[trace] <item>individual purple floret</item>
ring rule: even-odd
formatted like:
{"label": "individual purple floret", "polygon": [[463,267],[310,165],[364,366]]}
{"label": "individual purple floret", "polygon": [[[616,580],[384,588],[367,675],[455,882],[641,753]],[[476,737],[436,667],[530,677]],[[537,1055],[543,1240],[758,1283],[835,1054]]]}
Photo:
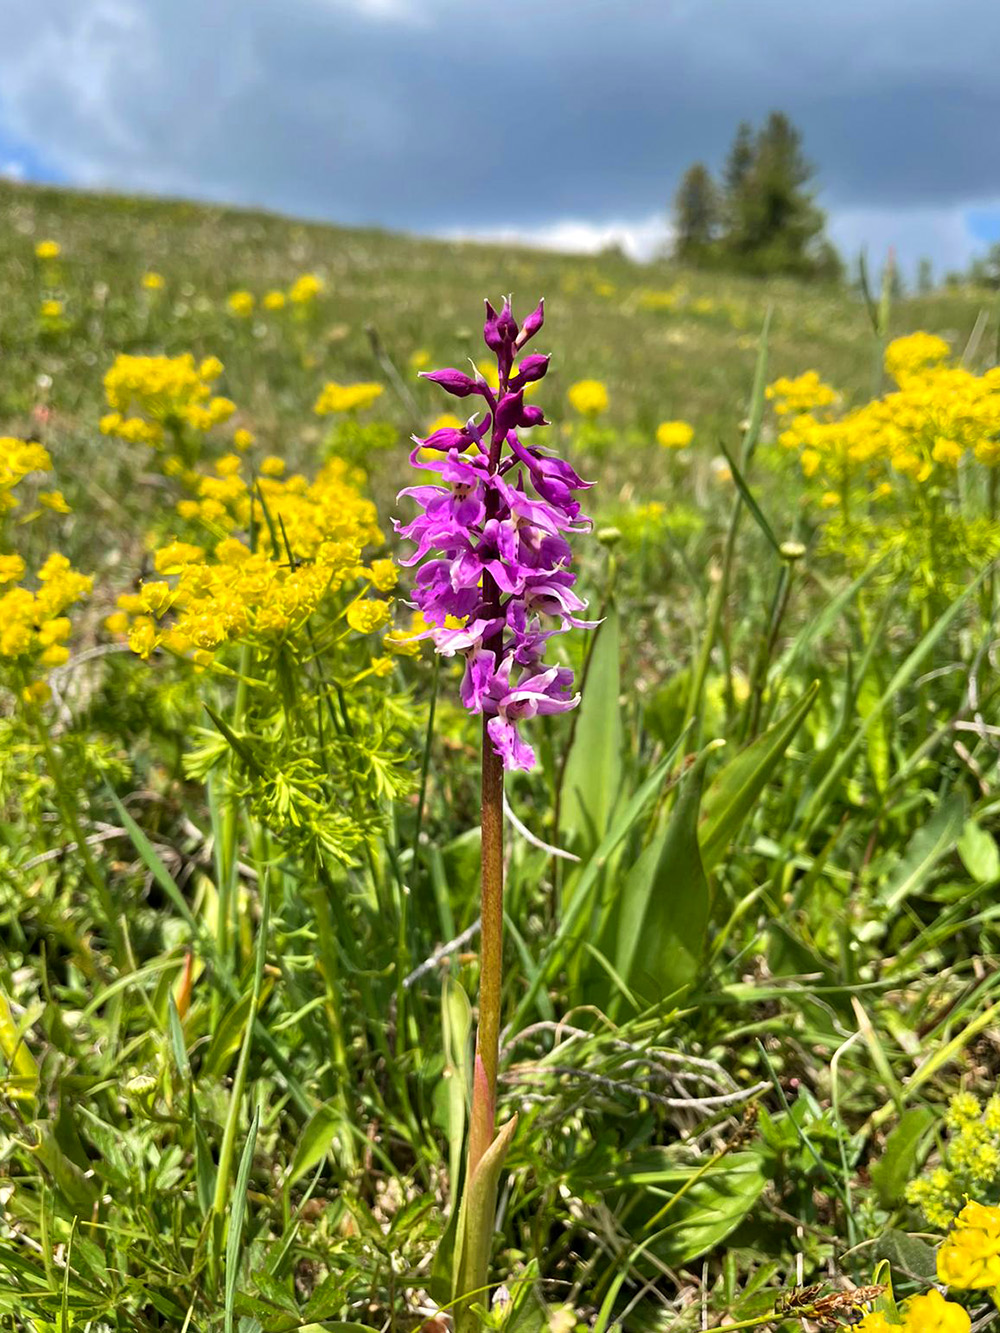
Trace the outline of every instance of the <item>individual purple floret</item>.
{"label": "individual purple floret", "polygon": [[[395,523],[397,533],[414,542],[417,549],[400,563],[417,566],[413,600],[432,629],[428,633],[440,654],[467,658],[460,696],[468,711],[486,716],[490,742],[506,769],[531,769],[536,755],[518,734],[518,722],[538,715],[568,711],[578,703],[571,670],[542,661],[549,638],[572,627],[590,627],[595,623],[578,618],[587,605],[573,590],[572,554],[567,535],[591,529],[572,493],[589,487],[564,460],[522,441],[519,434],[546,423],[541,409],[524,403],[524,388],[547,374],[549,357],[539,354],[520,355],[522,347],[543,327],[543,302],[518,326],[507,300],[499,314],[487,300],[484,340],[497,359],[499,389],[495,393],[481,376],[450,368],[428,372],[424,376],[458,398],[481,397],[483,424],[477,411],[463,428],[440,429],[424,440],[414,437],[413,466],[440,474],[441,483],[408,487],[399,493],[416,501],[423,511],[407,524]],[[446,452],[444,460],[424,461],[419,457],[423,447]]]}

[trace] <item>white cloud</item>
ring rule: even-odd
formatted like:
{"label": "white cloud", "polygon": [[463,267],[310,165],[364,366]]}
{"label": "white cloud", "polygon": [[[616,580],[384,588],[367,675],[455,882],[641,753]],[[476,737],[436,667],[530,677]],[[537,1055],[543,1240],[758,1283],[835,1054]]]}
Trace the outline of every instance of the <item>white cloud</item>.
{"label": "white cloud", "polygon": [[579,254],[594,254],[613,246],[621,248],[629,257],[641,261],[649,260],[669,242],[670,230],[665,214],[655,214],[644,218],[603,222],[595,222],[577,218],[560,219],[550,223],[520,226],[478,227],[454,228],[441,233],[445,239],[486,241],[527,245],[561,252]]}
{"label": "white cloud", "polygon": [[854,208],[831,211],[828,224],[829,234],[847,262],[853,264],[863,246],[873,270],[880,269],[891,249],[904,276],[912,279],[918,262],[925,256],[933,258],[938,278],[949,270],[960,270],[987,247],[974,234],[969,225],[969,214],[976,209],[1000,212],[1000,199],[973,204],[947,207],[918,207],[891,209]]}

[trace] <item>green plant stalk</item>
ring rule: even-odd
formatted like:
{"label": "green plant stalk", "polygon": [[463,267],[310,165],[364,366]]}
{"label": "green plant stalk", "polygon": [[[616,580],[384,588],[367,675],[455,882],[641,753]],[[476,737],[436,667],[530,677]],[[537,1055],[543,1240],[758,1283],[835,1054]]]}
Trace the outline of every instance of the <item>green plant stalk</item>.
{"label": "green plant stalk", "polygon": [[[270,914],[270,875],[264,875],[261,884],[261,917],[259,925],[250,1007],[237,1066],[230,1095],[229,1108],[220,1149],[212,1211],[215,1225],[220,1227],[230,1196],[230,1178],[238,1125],[246,1083],[255,1021],[260,1001]],[[218,1271],[219,1245],[211,1245],[212,1265]]]}
{"label": "green plant stalk", "polygon": [[[742,494],[738,490],[732,509],[726,539],[720,578],[713,588],[709,603],[706,628],[701,643],[683,722],[685,728],[700,714],[704,688],[711,662],[711,656],[719,633],[723,611],[729,589],[739,527],[744,506]],[[744,474],[757,446],[763,418],[767,369],[767,350],[771,311],[769,307],[764,320],[751,400],[748,424],[742,442],[739,465]],[[692,735],[692,748],[698,750],[700,741],[700,725]]]}
{"label": "green plant stalk", "polygon": [[493,746],[484,717],[482,729],[481,812],[482,853],[479,1011],[474,1062],[467,1165],[457,1229],[453,1274],[455,1333],[477,1333],[481,1324],[473,1305],[473,1297],[486,1293],[490,1245],[493,1228],[499,1172],[514,1125],[510,1120],[496,1136],[496,1090],[499,1048],[502,972],[503,882],[503,765]]}
{"label": "green plant stalk", "polygon": [[[224,793],[222,819],[216,933],[217,948],[221,957],[228,957],[231,936],[230,929],[234,906],[239,820],[238,804],[231,789]],[[241,724],[246,705],[247,681],[252,665],[250,644],[244,644],[241,649],[238,681],[230,725],[237,732]],[[231,753],[229,759],[229,775],[236,762],[236,756]]]}
{"label": "green plant stalk", "polygon": [[429,710],[422,757],[418,800],[411,852],[410,875],[412,888],[401,883],[399,887],[399,907],[397,937],[396,1041],[397,1057],[405,1050],[407,1028],[406,1017],[406,996],[404,982],[408,969],[410,924],[409,917],[410,893],[418,888],[420,869],[421,837],[424,816],[440,674],[440,656],[435,653]]}
{"label": "green plant stalk", "polygon": [[770,664],[790,597],[792,578],[792,564],[786,560],[782,564],[778,582],[765,629],[761,635],[751,677],[751,696],[742,737],[743,741],[755,739],[759,733],[763,698]]}

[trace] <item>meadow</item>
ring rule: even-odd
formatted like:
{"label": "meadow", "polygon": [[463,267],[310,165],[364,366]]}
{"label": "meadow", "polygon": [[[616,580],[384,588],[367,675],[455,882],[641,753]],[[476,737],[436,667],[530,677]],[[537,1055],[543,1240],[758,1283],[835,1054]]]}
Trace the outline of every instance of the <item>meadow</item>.
{"label": "meadow", "polygon": [[[990,1323],[1000,1282],[1000,1034],[997,588],[1000,316],[992,293],[956,287],[913,297],[736,277],[608,254],[584,258],[305,224],[253,213],[0,184],[0,1322],[24,1333],[403,1329],[644,1330],[861,1325],[865,1333],[966,1333]],[[431,562],[406,563],[416,554],[467,552],[438,589]],[[510,634],[519,678],[497,668]]]}

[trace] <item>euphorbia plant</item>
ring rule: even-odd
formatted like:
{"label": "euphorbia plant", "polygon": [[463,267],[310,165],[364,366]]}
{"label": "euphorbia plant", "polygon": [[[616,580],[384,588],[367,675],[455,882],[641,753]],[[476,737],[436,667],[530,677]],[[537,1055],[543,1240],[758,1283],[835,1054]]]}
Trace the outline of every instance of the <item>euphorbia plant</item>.
{"label": "euphorbia plant", "polygon": [[[518,326],[507,300],[499,314],[487,301],[484,340],[497,361],[498,388],[495,392],[481,376],[446,368],[425,375],[457,398],[480,398],[482,406],[462,427],[448,427],[416,441],[412,465],[439,474],[441,482],[410,487],[400,493],[417,501],[423,512],[396,531],[416,543],[416,551],[402,563],[416,566],[414,597],[438,653],[467,659],[460,693],[465,707],[482,718],[482,876],[479,1010],[466,1176],[456,1239],[454,1278],[457,1329],[475,1328],[477,1321],[471,1302],[485,1293],[498,1176],[517,1119],[496,1128],[496,1091],[501,1009],[503,892],[503,770],[533,768],[536,755],[519,733],[519,724],[535,715],[565,712],[577,704],[572,670],[543,661],[549,639],[571,627],[591,625],[577,616],[586,606],[575,592],[568,534],[590,530],[573,493],[587,486],[567,462],[521,439],[521,433],[546,425],[541,408],[524,402],[525,388],[546,376],[549,357],[521,351],[543,325],[543,302]],[[424,450],[443,452],[444,456],[427,460]]]}

